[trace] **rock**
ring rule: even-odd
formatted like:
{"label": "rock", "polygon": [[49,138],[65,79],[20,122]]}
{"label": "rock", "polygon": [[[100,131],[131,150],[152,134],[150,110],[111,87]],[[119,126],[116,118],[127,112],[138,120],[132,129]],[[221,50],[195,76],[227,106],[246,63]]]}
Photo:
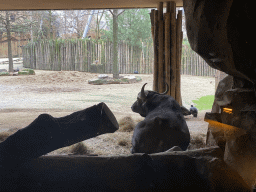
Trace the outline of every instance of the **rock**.
{"label": "rock", "polygon": [[236,137],[227,141],[225,149],[224,157],[224,161],[233,169],[237,171],[248,185],[252,187],[255,185],[256,175],[256,141],[255,134],[250,133],[246,133],[246,134],[239,136]]}
{"label": "rock", "polygon": [[105,83],[106,81],[107,80],[99,79],[91,79],[93,80],[89,80],[88,83],[90,84],[97,85],[101,85]]}
{"label": "rock", "polygon": [[122,78],[131,79],[136,79],[136,77],[134,76],[125,76]]}
{"label": "rock", "polygon": [[5,69],[0,69],[0,72],[7,72],[7,70]]}
{"label": "rock", "polygon": [[106,74],[101,74],[97,77],[100,79],[107,79],[108,77],[108,75]]}
{"label": "rock", "polygon": [[[224,135],[225,129],[222,129],[222,125],[219,123],[222,123],[220,113],[220,106],[226,105],[231,103],[231,100],[227,93],[228,90],[232,88],[233,82],[233,77],[229,75],[220,81],[217,87],[215,95],[215,99],[213,104],[211,113],[209,114],[206,113],[205,118],[207,119],[212,118],[211,120],[215,121],[215,123],[209,123],[208,128],[206,142],[207,145],[211,146],[218,145],[224,152],[225,150],[226,140]],[[206,116],[209,115],[209,117]]]}
{"label": "rock", "polygon": [[9,74],[13,76],[18,76],[18,72],[14,72],[12,73]]}
{"label": "rock", "polygon": [[228,74],[243,79],[248,82],[250,81],[256,84],[256,66],[254,52],[254,30],[248,23],[254,22],[254,18],[253,1],[234,1],[224,0],[220,2],[204,0],[184,0],[183,5],[185,13],[186,25],[188,39],[192,49],[196,52],[212,67],[227,73]]}
{"label": "rock", "polygon": [[[209,126],[207,134],[207,145],[217,145],[221,148],[224,153],[224,162],[234,170],[236,170],[246,183],[251,187],[255,184],[256,176],[256,133],[254,129],[249,129],[247,130],[233,126],[217,122],[218,121],[209,120]],[[249,118],[247,120],[250,126],[252,121],[251,122]],[[254,123],[255,128],[256,123]]]}
{"label": "rock", "polygon": [[131,76],[127,76],[121,77],[118,79],[109,78],[107,74],[101,74],[97,77],[100,79],[93,79],[88,81],[89,84],[99,85],[106,84],[121,84],[134,83],[138,81],[141,81],[141,78],[139,77]]}
{"label": "rock", "polygon": [[[214,103],[219,106],[223,106],[227,105],[231,103],[231,99],[229,98],[227,94],[226,94],[229,89],[232,89],[233,83],[233,77],[229,75],[220,81],[217,87],[215,94],[215,99]],[[218,107],[213,106],[214,113],[215,111],[218,112],[219,112],[216,108]]]}
{"label": "rock", "polygon": [[226,141],[224,134],[224,130],[219,126],[218,127],[218,123],[217,122],[213,124],[209,124],[208,127],[207,135],[206,140],[206,145],[209,146],[219,146],[223,151],[224,153],[225,149]]}
{"label": "rock", "polygon": [[136,77],[134,76],[124,76],[123,78],[125,81],[126,79],[128,83],[136,83],[137,81],[136,82]]}

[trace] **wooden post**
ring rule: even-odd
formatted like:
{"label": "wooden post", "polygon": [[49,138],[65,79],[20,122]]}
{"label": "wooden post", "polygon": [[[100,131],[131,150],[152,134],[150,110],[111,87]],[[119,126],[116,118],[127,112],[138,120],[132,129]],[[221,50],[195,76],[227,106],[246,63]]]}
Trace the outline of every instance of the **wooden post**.
{"label": "wooden post", "polygon": [[158,10],[155,10],[154,13],[155,13],[154,16],[154,63],[153,80],[153,90],[157,92],[158,92],[158,46],[159,48],[158,39]]}
{"label": "wooden post", "polygon": [[[171,14],[172,13],[168,12],[168,5],[167,7],[167,13],[165,13],[165,81],[170,87],[171,81],[170,71],[171,61],[171,54],[170,50],[171,46],[171,41],[170,37],[171,33],[170,29],[171,25],[170,19],[171,21]],[[171,91],[170,88],[167,94],[170,95],[171,95]]]}
{"label": "wooden post", "polygon": [[154,28],[155,14],[155,10],[153,9],[151,9],[150,17],[151,21],[151,29],[152,37],[154,40]]}
{"label": "wooden post", "polygon": [[171,13],[171,3],[172,2],[168,1],[166,3],[166,13]]}
{"label": "wooden post", "polygon": [[159,43],[158,52],[158,87],[158,92],[162,93],[163,92],[165,91],[164,74],[164,29],[163,12],[163,2],[159,2],[158,5],[158,25],[159,23],[158,30],[158,39]]}
{"label": "wooden post", "polygon": [[172,1],[171,4],[171,73],[170,71],[171,77],[171,83],[170,87],[171,91],[171,96],[175,99],[176,82],[176,6],[175,2]]}
{"label": "wooden post", "polygon": [[177,102],[182,106],[181,95],[180,91],[181,92],[180,88],[181,78],[180,73],[181,57],[182,39],[182,10],[179,10],[178,13],[177,18],[176,33],[177,42],[176,53],[176,83],[175,98]]}

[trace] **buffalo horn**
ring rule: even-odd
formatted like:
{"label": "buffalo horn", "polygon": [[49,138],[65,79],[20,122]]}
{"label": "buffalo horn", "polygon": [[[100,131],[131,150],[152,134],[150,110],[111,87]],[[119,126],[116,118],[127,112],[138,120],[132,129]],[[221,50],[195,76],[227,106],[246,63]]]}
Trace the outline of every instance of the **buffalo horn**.
{"label": "buffalo horn", "polygon": [[165,83],[167,87],[166,91],[162,93],[159,94],[164,95],[168,93],[169,89],[169,85],[165,82]]}
{"label": "buffalo horn", "polygon": [[146,83],[142,86],[141,91],[141,97],[142,101],[144,99],[146,99],[146,94],[145,96],[144,88],[147,83]]}

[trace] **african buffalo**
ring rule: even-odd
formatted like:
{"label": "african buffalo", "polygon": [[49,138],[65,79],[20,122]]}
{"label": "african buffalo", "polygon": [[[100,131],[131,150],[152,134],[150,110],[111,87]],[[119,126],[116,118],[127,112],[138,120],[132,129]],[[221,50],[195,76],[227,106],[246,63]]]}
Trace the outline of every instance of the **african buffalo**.
{"label": "african buffalo", "polygon": [[137,101],[133,104],[131,108],[133,112],[139,113],[143,117],[145,117],[145,119],[137,124],[134,131],[132,139],[132,146],[131,153],[153,153],[162,152],[167,150],[174,146],[179,146],[182,150],[186,150],[190,142],[190,134],[180,106],[174,98],[166,94],[169,89],[167,84],[167,90],[163,93],[156,93],[158,92],[144,90],[144,88],[147,83],[142,86],[141,92],[137,95]]}

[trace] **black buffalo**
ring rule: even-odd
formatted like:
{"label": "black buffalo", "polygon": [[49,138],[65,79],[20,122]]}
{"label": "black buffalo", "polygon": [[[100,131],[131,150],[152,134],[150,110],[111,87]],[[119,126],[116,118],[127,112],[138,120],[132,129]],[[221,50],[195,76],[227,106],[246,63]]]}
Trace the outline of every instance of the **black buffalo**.
{"label": "black buffalo", "polygon": [[167,84],[167,90],[163,93],[159,93],[152,91],[144,91],[144,88],[147,83],[142,86],[141,92],[137,95],[137,100],[132,106],[132,111],[138,113],[143,117],[145,117],[145,119],[137,124],[134,131],[132,139],[132,146],[131,153],[153,153],[162,152],[167,150],[174,146],[179,146],[182,150],[186,150],[190,142],[190,134],[180,106],[174,98],[166,94],[169,88]]}

